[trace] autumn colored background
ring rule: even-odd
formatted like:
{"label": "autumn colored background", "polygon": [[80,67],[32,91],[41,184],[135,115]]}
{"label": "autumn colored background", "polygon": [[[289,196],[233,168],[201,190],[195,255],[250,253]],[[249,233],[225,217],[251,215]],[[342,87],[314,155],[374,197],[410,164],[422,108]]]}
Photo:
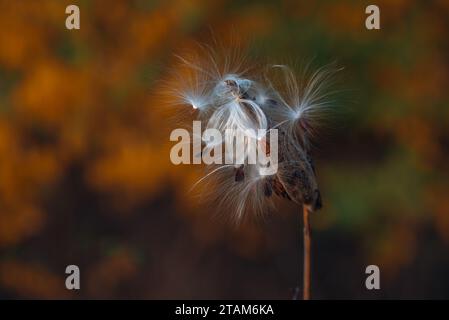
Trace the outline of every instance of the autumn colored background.
{"label": "autumn colored background", "polygon": [[[247,46],[250,55],[276,63],[286,61],[312,61],[313,68],[335,61],[346,69],[338,76],[340,93],[336,99],[337,111],[320,136],[314,154],[325,208],[313,217],[313,276],[312,294],[314,298],[449,298],[449,92],[449,1],[443,1],[267,1],[183,0],[165,1],[115,1],[0,0],[0,298],[232,298],[291,299],[300,279],[301,233],[298,207],[281,201],[280,211],[260,222],[244,224],[237,229],[213,218],[214,207],[204,208],[188,190],[199,177],[202,169],[191,166],[173,166],[169,160],[169,126],[159,92],[180,51],[195,47],[195,42],[211,43],[212,37],[225,43],[230,34],[239,39],[251,39]],[[375,264],[381,268],[381,291],[367,291],[364,286],[366,265]],[[381,9],[381,31],[365,30],[365,6],[376,3]],[[81,291],[65,290],[65,266],[75,264],[81,268]],[[65,6],[77,3],[81,11],[81,30],[70,31],[65,28]]]}

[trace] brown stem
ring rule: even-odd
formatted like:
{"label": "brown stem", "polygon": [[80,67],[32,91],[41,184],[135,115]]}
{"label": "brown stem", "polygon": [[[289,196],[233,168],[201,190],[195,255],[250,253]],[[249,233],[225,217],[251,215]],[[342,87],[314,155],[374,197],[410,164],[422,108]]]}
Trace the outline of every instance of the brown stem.
{"label": "brown stem", "polygon": [[311,257],[311,244],[310,223],[309,219],[310,207],[303,205],[303,237],[304,245],[303,268],[303,300],[310,300],[310,282],[311,272],[310,267],[311,261],[310,263]]}

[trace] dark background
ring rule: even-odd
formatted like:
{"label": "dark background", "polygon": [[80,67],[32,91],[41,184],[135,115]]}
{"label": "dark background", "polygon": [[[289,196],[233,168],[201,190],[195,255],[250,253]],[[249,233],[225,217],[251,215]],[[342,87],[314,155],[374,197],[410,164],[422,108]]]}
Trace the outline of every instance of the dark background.
{"label": "dark background", "polygon": [[[214,208],[201,206],[188,190],[201,175],[201,167],[172,165],[169,159],[169,133],[172,128],[159,93],[176,59],[173,55],[202,43],[238,41],[250,56],[275,63],[311,61],[313,69],[335,61],[346,69],[338,75],[340,93],[336,99],[336,111],[320,134],[313,151],[325,208],[312,218],[313,232],[312,296],[318,299],[353,298],[449,298],[449,203],[448,164],[449,157],[448,58],[449,1],[443,1],[251,1],[199,0],[151,1],[5,1],[0,1],[0,298],[127,298],[168,299],[172,298],[291,299],[296,286],[300,284],[302,244],[299,207],[281,201],[277,211],[261,221],[246,223],[237,228],[213,218]],[[367,291],[364,286],[366,265],[377,264],[381,271],[381,291]],[[369,31],[365,28],[365,7],[371,3],[381,7],[381,30]],[[81,291],[65,290],[65,266],[75,264],[81,268]],[[76,3],[81,9],[81,30],[65,29],[65,6]]]}

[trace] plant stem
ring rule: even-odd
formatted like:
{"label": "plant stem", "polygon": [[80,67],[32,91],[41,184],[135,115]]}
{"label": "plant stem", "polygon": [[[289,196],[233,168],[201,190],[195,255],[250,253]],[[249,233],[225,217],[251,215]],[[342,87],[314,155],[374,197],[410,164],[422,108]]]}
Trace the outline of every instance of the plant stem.
{"label": "plant stem", "polygon": [[310,284],[311,272],[310,268],[311,262],[311,241],[310,226],[309,215],[310,211],[308,206],[303,205],[303,241],[304,245],[303,252],[304,253],[303,260],[303,300],[310,300]]}

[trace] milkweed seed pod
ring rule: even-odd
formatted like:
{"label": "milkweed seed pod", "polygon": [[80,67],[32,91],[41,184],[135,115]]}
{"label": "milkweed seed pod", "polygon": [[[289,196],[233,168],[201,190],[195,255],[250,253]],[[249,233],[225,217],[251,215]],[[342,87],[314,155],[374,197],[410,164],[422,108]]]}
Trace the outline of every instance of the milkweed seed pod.
{"label": "milkweed seed pod", "polygon": [[[213,50],[205,47],[205,57],[197,56],[196,62],[181,57],[182,67],[190,69],[190,78],[183,78],[173,91],[180,104],[191,108],[204,129],[216,129],[225,138],[216,140],[202,139],[202,153],[208,153],[212,150],[223,152],[224,163],[207,164],[207,173],[197,182],[206,184],[204,197],[216,203],[216,207],[229,214],[238,222],[247,213],[259,214],[273,206],[272,198],[276,196],[307,206],[313,211],[321,208],[322,204],[313,162],[310,156],[310,142],[323,113],[332,106],[328,84],[329,80],[337,69],[328,67],[320,69],[313,73],[303,81],[299,81],[290,68],[285,65],[272,65],[259,72],[241,68],[248,64],[236,55],[222,56]],[[267,162],[261,162],[258,156],[256,161],[251,162],[251,150],[255,145],[269,159],[268,164],[277,166],[275,171],[267,170]],[[243,152],[239,152],[227,147],[234,145],[239,135],[245,135]],[[235,134],[227,135],[230,131]]]}

